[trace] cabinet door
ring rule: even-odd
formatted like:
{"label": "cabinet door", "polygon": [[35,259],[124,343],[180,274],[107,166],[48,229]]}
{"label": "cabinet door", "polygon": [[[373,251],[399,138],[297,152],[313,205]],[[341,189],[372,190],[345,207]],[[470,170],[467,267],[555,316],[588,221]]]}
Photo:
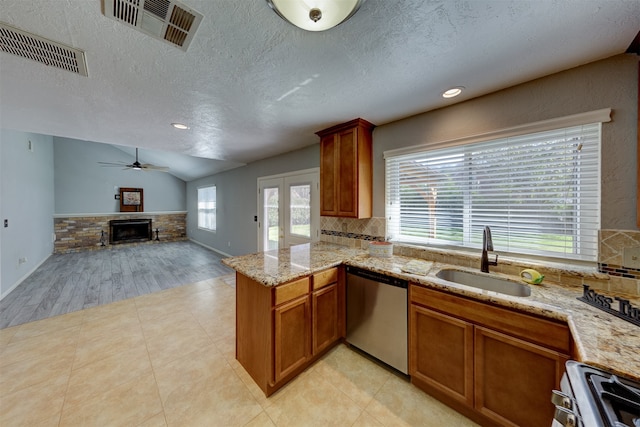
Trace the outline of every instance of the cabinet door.
{"label": "cabinet door", "polygon": [[410,335],[409,374],[470,407],[473,407],[473,325],[462,320],[424,308],[414,304],[410,304]]}
{"label": "cabinet door", "polygon": [[338,166],[337,147],[336,136],[332,134],[322,138],[320,146],[321,151],[320,168],[320,183],[321,215],[326,216],[336,216],[338,212],[337,195],[338,182],[337,184],[338,172],[337,174]]}
{"label": "cabinet door", "polygon": [[358,128],[354,128],[343,131],[338,134],[338,156],[339,160],[338,167],[338,187],[337,191],[338,203],[338,215],[342,217],[358,217],[358,154],[357,150],[358,146],[357,142],[358,132]]}
{"label": "cabinet door", "polygon": [[313,351],[313,355],[317,354],[335,342],[339,339],[338,314],[338,284],[334,283],[313,292],[312,297],[312,308],[313,312],[312,319],[313,327],[312,331]]}
{"label": "cabinet door", "polygon": [[561,376],[564,370],[564,364],[568,359],[566,355],[491,330],[475,326],[475,408],[486,416],[502,425],[510,426],[535,427],[551,425],[554,412],[554,407],[549,398],[553,389],[558,389]]}
{"label": "cabinet door", "polygon": [[310,356],[311,345],[310,336],[310,311],[309,296],[305,295],[289,302],[276,307],[274,310],[274,324],[275,328],[274,335],[275,369],[274,374],[276,383],[301,366],[305,364]]}

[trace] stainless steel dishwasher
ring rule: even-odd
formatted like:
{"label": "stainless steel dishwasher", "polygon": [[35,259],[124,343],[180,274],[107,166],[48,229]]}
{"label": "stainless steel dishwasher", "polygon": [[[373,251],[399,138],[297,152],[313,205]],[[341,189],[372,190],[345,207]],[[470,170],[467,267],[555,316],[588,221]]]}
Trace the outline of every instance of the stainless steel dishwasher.
{"label": "stainless steel dishwasher", "polygon": [[403,373],[408,375],[407,288],[407,281],[354,267],[347,266],[346,293],[347,306],[346,310],[347,324],[346,339],[349,344],[367,353]]}

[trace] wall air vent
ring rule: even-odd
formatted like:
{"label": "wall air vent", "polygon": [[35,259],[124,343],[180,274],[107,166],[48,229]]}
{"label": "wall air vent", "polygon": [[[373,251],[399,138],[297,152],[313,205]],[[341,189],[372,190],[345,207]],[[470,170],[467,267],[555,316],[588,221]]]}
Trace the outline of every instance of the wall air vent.
{"label": "wall air vent", "polygon": [[88,77],[85,55],[83,51],[13,27],[0,21],[0,51],[9,53],[36,61],[46,65],[59,68],[79,74]]}
{"label": "wall air vent", "polygon": [[174,0],[103,0],[103,12],[105,16],[131,26],[148,35],[186,51],[203,17],[200,13]]}

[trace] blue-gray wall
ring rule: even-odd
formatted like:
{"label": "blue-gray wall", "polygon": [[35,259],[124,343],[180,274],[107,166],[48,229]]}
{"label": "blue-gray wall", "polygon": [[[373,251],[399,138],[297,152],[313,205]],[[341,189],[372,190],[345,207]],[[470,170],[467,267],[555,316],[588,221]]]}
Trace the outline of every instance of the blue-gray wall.
{"label": "blue-gray wall", "polygon": [[[53,250],[54,178],[53,161],[53,137],[9,130],[0,130],[0,176],[1,180],[0,199],[0,221],[9,220],[7,229],[0,223],[0,298],[4,296],[50,256]],[[20,258],[26,258],[26,262],[18,263]],[[29,151],[29,141],[33,150]]]}
{"label": "blue-gray wall", "polygon": [[119,201],[113,197],[118,193],[117,188],[124,187],[144,188],[144,212],[186,211],[186,183],[166,172],[125,170],[119,167],[101,167],[97,162],[119,162],[132,163],[136,158],[110,145],[65,138],[53,137],[55,175],[55,214],[106,213],[119,212]]}
{"label": "blue-gray wall", "polygon": [[601,229],[636,230],[637,158],[638,78],[639,56],[623,54],[568,70],[445,108],[421,114],[376,128],[373,135],[374,175],[374,216],[383,216],[385,207],[383,151],[387,150],[475,135],[524,124],[607,108],[612,108],[612,121],[602,125],[601,205]]}
{"label": "blue-gray wall", "polygon": [[[257,179],[261,177],[319,167],[319,143],[305,148],[278,156],[251,163],[245,166],[187,183],[187,226],[189,238],[224,254],[239,255],[257,251],[257,223],[253,221],[257,212]],[[214,232],[198,229],[197,224],[197,187],[216,185],[217,209],[217,230]]]}
{"label": "blue-gray wall", "polygon": [[[385,172],[383,152],[387,150],[445,140],[508,128],[513,126],[606,108],[613,108],[612,122],[603,124],[601,229],[636,230],[636,195],[638,187],[637,174],[638,56],[623,54],[558,73],[504,90],[439,109],[375,127],[373,134],[373,187],[374,217],[385,216]],[[306,149],[254,163],[231,171],[198,180],[187,185],[188,231],[190,238],[225,253],[236,255],[257,251],[257,230],[253,220],[257,207],[257,177],[277,174],[319,166],[319,145]],[[219,209],[217,234],[197,229],[197,186],[217,184]],[[346,122],[354,117],[344,117]]]}

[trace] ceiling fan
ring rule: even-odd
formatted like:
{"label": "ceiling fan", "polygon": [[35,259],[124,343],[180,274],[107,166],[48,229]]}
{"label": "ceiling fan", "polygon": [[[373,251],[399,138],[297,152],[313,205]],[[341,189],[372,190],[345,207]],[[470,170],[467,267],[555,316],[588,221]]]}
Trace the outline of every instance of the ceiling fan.
{"label": "ceiling fan", "polygon": [[127,164],[124,162],[119,162],[115,163],[111,162],[98,162],[101,166],[106,167],[124,167],[123,171],[124,170],[131,170],[154,171],[167,172],[169,169],[169,167],[163,166],[157,166],[150,164],[141,164],[138,160],[138,148],[136,148],[136,156],[135,161],[131,164]]}

